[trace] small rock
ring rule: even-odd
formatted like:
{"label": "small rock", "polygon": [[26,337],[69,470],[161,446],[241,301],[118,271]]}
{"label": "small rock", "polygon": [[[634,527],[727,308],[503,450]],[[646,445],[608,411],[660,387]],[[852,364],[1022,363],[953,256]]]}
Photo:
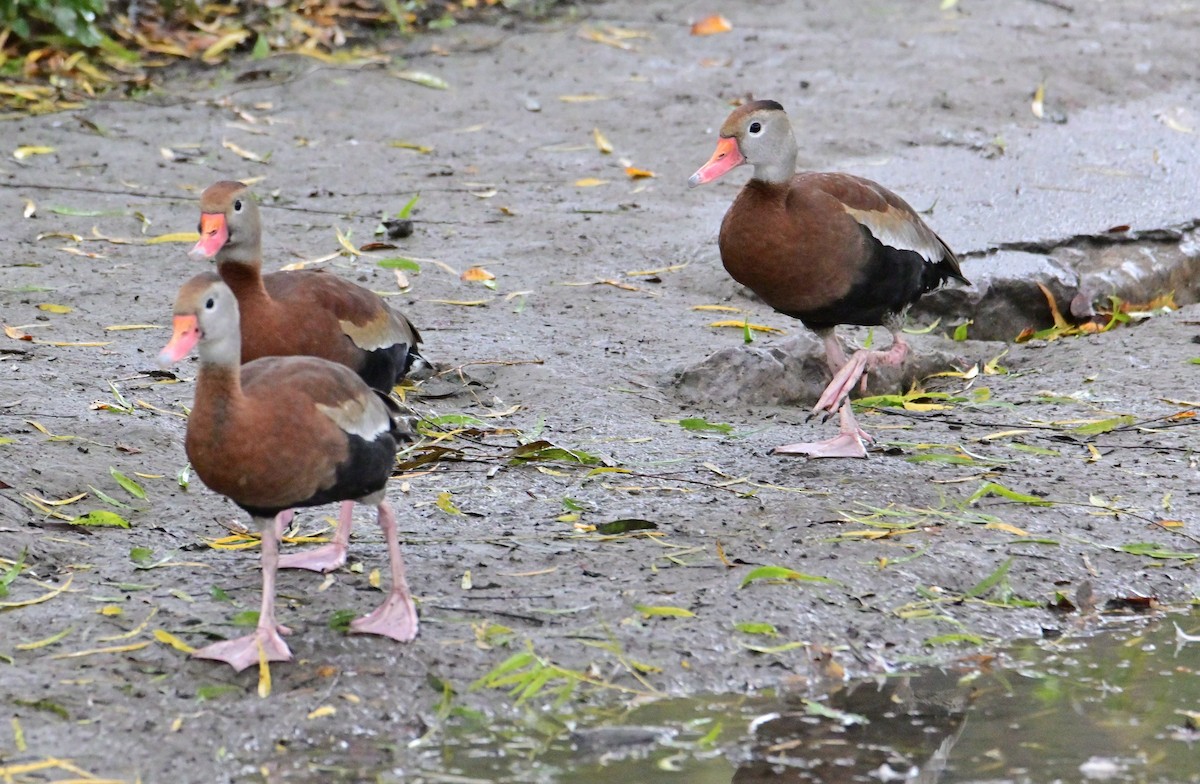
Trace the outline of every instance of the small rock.
{"label": "small rock", "polygon": [[387,232],[387,236],[391,239],[400,239],[408,237],[412,235],[414,230],[413,220],[409,219],[389,219],[382,222]]}

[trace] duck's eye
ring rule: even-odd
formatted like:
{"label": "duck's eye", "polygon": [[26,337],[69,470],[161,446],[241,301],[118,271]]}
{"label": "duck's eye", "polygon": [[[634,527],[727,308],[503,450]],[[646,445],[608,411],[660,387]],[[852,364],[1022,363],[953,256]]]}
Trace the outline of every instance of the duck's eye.
{"label": "duck's eye", "polygon": [[242,200],[238,199],[234,201],[233,206],[234,212],[239,213],[243,210],[243,204]]}
{"label": "duck's eye", "polygon": [[205,303],[205,309],[210,311],[214,309],[216,303],[214,297],[209,297]]}
{"label": "duck's eye", "polygon": [[762,132],[763,128],[762,124],[757,121],[753,121],[749,126],[748,131],[750,135],[754,136],[758,136]]}

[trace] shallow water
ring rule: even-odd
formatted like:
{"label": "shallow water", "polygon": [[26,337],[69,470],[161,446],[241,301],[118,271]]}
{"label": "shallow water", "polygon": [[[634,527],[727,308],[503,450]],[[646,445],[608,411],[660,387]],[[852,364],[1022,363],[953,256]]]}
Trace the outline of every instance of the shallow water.
{"label": "shallow water", "polygon": [[523,722],[509,723],[454,717],[424,751],[421,771],[381,781],[666,783],[899,781],[944,782],[1102,781],[1123,782],[1197,782],[1200,776],[1200,643],[1182,636],[1200,634],[1200,612],[1143,623],[1117,622],[1098,634],[1015,645],[992,659],[844,684],[815,702],[800,695],[761,696],[717,695],[661,700],[619,711],[556,719],[550,711],[530,711]]}

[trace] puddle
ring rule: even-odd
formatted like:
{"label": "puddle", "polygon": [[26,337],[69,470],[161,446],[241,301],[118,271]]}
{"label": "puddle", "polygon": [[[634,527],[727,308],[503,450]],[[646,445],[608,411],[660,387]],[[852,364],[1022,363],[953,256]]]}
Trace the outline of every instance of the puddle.
{"label": "puddle", "polygon": [[1020,782],[1025,781],[1200,782],[1200,732],[1189,728],[1200,725],[1200,642],[1185,643],[1177,638],[1176,624],[1187,634],[1200,634],[1200,614],[1168,616],[1149,625],[1120,624],[1094,636],[1013,646],[995,660],[847,684],[819,702],[800,697],[715,695],[657,701],[626,710],[577,716],[566,722],[530,708],[525,724],[453,718],[416,756],[414,769],[384,773],[377,780],[469,784],[489,782],[623,784],[701,784],[737,782]]}

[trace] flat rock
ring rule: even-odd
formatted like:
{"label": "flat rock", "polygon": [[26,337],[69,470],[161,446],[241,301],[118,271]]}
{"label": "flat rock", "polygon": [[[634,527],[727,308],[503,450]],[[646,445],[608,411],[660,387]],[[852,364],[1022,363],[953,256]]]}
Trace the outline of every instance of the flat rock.
{"label": "flat rock", "polygon": [[[710,403],[720,405],[792,405],[811,406],[816,402],[831,379],[822,342],[812,333],[806,332],[775,344],[735,346],[719,350],[698,363],[675,371],[667,381],[687,403]],[[882,367],[868,376],[867,395],[898,393],[910,387],[912,383],[935,373],[948,370],[964,370],[977,363],[989,361],[1005,349],[1003,344],[975,341],[958,342],[932,335],[914,335],[907,338],[913,350],[901,367]]]}

